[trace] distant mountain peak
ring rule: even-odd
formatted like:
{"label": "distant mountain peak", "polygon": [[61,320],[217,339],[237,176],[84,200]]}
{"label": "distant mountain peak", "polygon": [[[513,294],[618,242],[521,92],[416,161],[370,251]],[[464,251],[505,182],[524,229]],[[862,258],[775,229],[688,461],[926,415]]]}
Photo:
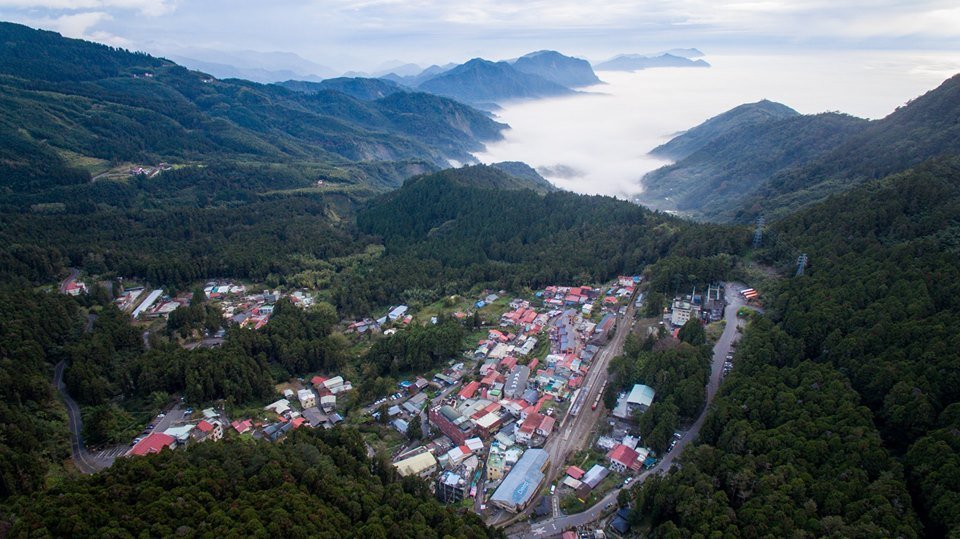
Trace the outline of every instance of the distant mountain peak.
{"label": "distant mountain peak", "polygon": [[550,50],[540,50],[525,55],[515,60],[512,64],[515,69],[527,73],[539,76],[554,83],[571,88],[590,86],[601,82],[594,72],[589,62],[582,59],[566,56],[556,51]]}
{"label": "distant mountain peak", "polygon": [[506,61],[495,62],[481,58],[474,58],[464,63],[430,78],[418,85],[418,90],[445,96],[478,106],[510,99],[537,98],[572,94],[573,90],[534,74],[523,72]]}
{"label": "distant mountain peak", "polygon": [[685,56],[668,52],[657,55],[627,54],[621,54],[609,60],[595,65],[594,69],[601,71],[634,71],[652,68],[671,67],[710,67],[709,63],[701,59],[693,60]]}

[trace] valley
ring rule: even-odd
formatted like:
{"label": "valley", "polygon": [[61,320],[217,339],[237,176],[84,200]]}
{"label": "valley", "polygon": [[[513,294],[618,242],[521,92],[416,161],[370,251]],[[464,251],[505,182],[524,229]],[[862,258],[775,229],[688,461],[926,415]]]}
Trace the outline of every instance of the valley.
{"label": "valley", "polygon": [[[669,55],[622,55],[605,66],[545,49],[497,62],[478,58],[422,71],[408,66],[382,78],[350,76],[269,84],[214,77],[157,57],[0,22],[0,341],[0,534],[7,536],[332,536],[365,537],[747,536],[938,537],[959,533],[960,393],[960,146],[960,78],[934,70],[887,88],[879,86],[896,68],[875,69],[860,84],[880,88],[866,100],[834,80],[815,93],[799,79],[843,68],[841,62],[743,87],[744,63],[795,69],[778,58],[708,56],[708,70],[692,49]],[[826,111],[828,102],[873,119]]]}

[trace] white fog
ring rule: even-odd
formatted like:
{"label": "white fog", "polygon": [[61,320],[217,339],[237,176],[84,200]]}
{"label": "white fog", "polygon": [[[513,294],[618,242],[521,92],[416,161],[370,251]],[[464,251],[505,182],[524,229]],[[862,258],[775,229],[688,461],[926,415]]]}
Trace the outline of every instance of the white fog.
{"label": "white fog", "polygon": [[503,141],[488,145],[487,151],[476,156],[482,162],[525,161],[560,188],[580,193],[628,196],[641,192],[640,177],[667,162],[647,157],[647,152],[677,133],[740,104],[766,99],[783,103],[803,113],[838,111],[873,119],[882,118],[906,102],[935,87],[960,70],[960,58],[942,53],[824,53],[820,55],[774,56],[706,56],[712,68],[651,69],[634,73],[597,72],[607,84],[584,89],[587,95],[509,104],[497,113],[498,119],[511,125]]}

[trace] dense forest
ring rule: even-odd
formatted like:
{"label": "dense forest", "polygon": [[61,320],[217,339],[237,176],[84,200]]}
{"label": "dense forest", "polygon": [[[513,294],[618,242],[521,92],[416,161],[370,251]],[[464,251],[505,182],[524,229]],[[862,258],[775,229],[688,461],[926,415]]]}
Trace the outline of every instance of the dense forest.
{"label": "dense forest", "polygon": [[886,452],[869,414],[843,376],[830,366],[803,360],[800,343],[764,319],[751,325],[737,352],[735,371],[726,379],[701,431],[699,443],[683,453],[682,465],[663,477],[654,476],[635,491],[633,522],[650,524],[656,537],[688,537],[718,533],[728,536],[758,536],[917,537],[921,529],[910,502],[901,467]]}
{"label": "dense forest", "polygon": [[5,537],[61,536],[82,537],[161,536],[332,537],[385,538],[406,537],[455,537],[472,538],[496,536],[476,515],[459,513],[429,497],[426,483],[417,478],[401,479],[388,461],[367,458],[363,438],[355,431],[341,428],[326,432],[303,429],[292,433],[283,444],[235,440],[195,445],[185,450],[167,451],[155,456],[120,460],[111,468],[93,476],[67,480],[41,494],[16,498],[0,511]]}
{"label": "dense forest", "polygon": [[[737,353],[733,375],[726,381],[703,430],[701,444],[684,455],[682,468],[660,481],[653,481],[638,491],[636,520],[648,519],[659,533],[689,535],[705,529],[725,529],[746,535],[788,535],[798,529],[814,535],[942,536],[960,531],[960,476],[958,472],[960,377],[960,255],[956,216],[960,214],[960,161],[945,159],[838,196],[778,223],[774,229],[811,255],[812,264],[807,276],[783,281],[770,295],[767,317],[753,323]],[[783,242],[760,252],[772,262],[782,258]]]}
{"label": "dense forest", "polygon": [[54,364],[66,358],[64,348],[80,335],[82,326],[76,301],[62,296],[21,291],[14,293],[0,292],[0,308],[5,314],[0,320],[0,422],[4,434],[0,438],[0,498],[15,494],[31,492],[43,487],[48,467],[65,459],[69,454],[65,412],[55,401],[55,389],[51,383]]}
{"label": "dense forest", "polygon": [[516,189],[517,179],[491,167],[474,166],[413,178],[400,189],[377,198],[357,214],[358,231],[381,239],[386,250],[381,258],[355,272],[344,272],[334,283],[332,301],[347,312],[367,312],[371,307],[395,301],[430,301],[479,286],[488,286],[513,290],[556,283],[600,282],[618,274],[631,273],[667,255],[692,259],[743,251],[748,240],[748,230],[707,225],[700,226],[646,210],[635,205],[608,197],[582,196],[566,192],[537,193],[528,189]]}

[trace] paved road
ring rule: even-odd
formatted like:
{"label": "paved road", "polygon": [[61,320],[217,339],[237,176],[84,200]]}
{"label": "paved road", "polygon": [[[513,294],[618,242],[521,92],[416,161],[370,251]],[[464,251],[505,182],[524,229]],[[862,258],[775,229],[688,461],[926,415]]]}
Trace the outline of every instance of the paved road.
{"label": "paved road", "polygon": [[79,407],[66,391],[63,376],[66,365],[64,361],[60,361],[55,368],[54,383],[62,398],[67,409],[73,459],[76,466],[82,473],[89,474],[102,470],[112,464],[112,459],[98,456],[87,451],[82,440],[82,420]]}
{"label": "paved road", "polygon": [[[630,486],[644,481],[653,474],[667,471],[673,465],[674,461],[699,434],[710,406],[720,386],[723,363],[733,344],[738,338],[739,319],[736,312],[744,304],[738,292],[743,287],[735,283],[725,283],[727,305],[725,312],[726,325],[724,331],[715,346],[711,369],[711,375],[707,387],[707,401],[703,411],[674,449],[666,454],[656,466],[638,476]],[[564,531],[594,522],[615,508],[620,488],[615,488],[596,504],[585,512],[539,522],[532,525],[523,524],[515,527],[509,533],[509,537],[536,538],[558,536]]]}

